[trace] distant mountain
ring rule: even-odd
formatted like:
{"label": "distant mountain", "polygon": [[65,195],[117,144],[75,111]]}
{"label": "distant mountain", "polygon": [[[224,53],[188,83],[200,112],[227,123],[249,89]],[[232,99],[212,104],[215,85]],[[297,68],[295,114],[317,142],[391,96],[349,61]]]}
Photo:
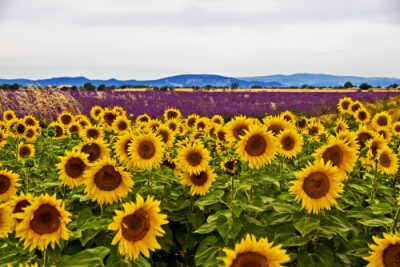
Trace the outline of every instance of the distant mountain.
{"label": "distant mountain", "polygon": [[400,84],[400,79],[396,78],[376,77],[370,78],[354,76],[338,76],[322,74],[318,74],[298,73],[300,74],[286,75],[271,75],[267,76],[247,77],[239,77],[238,79],[250,82],[251,81],[276,82],[281,83],[283,87],[297,86],[301,86],[305,84],[312,86],[318,87],[323,86],[343,86],[346,82],[350,81],[354,85],[358,86],[362,83],[367,83],[373,86],[380,86],[385,87],[395,83]]}
{"label": "distant mountain", "polygon": [[280,83],[272,81],[268,82],[258,81],[246,81],[230,77],[226,77],[217,75],[178,75],[156,80],[144,80],[140,81],[136,80],[118,80],[114,79],[104,80],[93,80],[82,77],[63,77],[37,80],[19,79],[0,79],[0,84],[12,84],[16,83],[25,86],[29,85],[40,86],[58,86],[62,85],[81,86],[88,82],[89,82],[96,86],[103,84],[110,86],[114,85],[118,87],[122,85],[144,85],[152,87],[156,86],[160,87],[165,86],[179,87],[198,86],[204,86],[209,85],[221,87],[230,87],[232,83],[238,83],[240,88],[249,88],[254,85],[264,87],[281,87]]}

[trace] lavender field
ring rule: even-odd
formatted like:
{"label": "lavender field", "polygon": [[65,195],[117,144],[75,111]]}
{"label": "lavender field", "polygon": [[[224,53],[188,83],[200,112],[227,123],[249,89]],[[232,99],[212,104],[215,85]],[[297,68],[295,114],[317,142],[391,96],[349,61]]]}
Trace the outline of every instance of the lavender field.
{"label": "lavender field", "polygon": [[380,100],[400,95],[398,92],[300,92],[179,92],[126,91],[128,92],[114,91],[71,91],[67,92],[43,90],[25,90],[21,91],[1,91],[0,108],[3,110],[12,109],[20,116],[32,113],[40,118],[44,116],[50,120],[55,119],[58,114],[65,110],[89,115],[90,110],[95,104],[102,107],[121,106],[127,111],[128,115],[137,116],[146,113],[153,117],[160,117],[166,108],[178,108],[184,116],[195,113],[205,116],[212,116],[218,114],[229,116],[243,115],[256,117],[279,113],[286,110],[309,116],[317,116],[328,113],[335,112],[338,100],[343,97],[350,97],[354,100],[365,102]]}

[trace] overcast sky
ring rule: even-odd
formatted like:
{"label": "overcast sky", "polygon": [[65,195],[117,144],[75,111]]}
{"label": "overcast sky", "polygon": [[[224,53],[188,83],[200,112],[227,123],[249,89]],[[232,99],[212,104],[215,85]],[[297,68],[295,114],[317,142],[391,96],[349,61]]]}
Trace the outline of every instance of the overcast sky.
{"label": "overcast sky", "polygon": [[235,77],[301,73],[319,73],[339,75],[354,75],[372,77],[383,76],[400,78],[400,0],[210,0],[33,0],[0,0],[0,78],[29,78],[34,79],[67,76],[84,76],[94,79],[154,79],[180,74],[216,74]]}

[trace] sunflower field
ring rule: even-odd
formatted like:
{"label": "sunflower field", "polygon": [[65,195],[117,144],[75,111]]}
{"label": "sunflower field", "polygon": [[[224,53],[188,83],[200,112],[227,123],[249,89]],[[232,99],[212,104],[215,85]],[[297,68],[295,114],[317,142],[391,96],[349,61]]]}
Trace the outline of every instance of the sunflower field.
{"label": "sunflower field", "polygon": [[34,116],[28,115],[18,118],[13,110],[4,111],[0,123],[0,266],[161,266],[270,266],[400,266],[400,236],[398,232],[400,211],[398,159],[400,140],[400,120],[383,110],[370,110],[362,103],[345,96],[338,103],[338,113],[333,123],[324,123],[317,117],[298,116],[289,111],[263,117],[236,116],[229,118],[216,115],[210,118],[194,114],[184,117],[178,109],[170,108],[157,118],[144,114],[131,119],[122,107],[92,107],[88,116],[63,112],[53,121],[45,125]]}

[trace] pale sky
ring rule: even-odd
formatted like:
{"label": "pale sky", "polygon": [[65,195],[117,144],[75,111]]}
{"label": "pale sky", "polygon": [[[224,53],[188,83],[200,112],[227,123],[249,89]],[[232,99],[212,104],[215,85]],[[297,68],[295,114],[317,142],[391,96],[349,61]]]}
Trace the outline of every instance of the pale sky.
{"label": "pale sky", "polygon": [[400,0],[203,0],[0,0],[0,78],[25,78],[36,79],[66,76],[83,76],[93,79],[155,79],[180,74],[216,74],[235,77],[301,73],[320,73],[338,75],[353,75],[371,77],[391,77],[400,78]]}

